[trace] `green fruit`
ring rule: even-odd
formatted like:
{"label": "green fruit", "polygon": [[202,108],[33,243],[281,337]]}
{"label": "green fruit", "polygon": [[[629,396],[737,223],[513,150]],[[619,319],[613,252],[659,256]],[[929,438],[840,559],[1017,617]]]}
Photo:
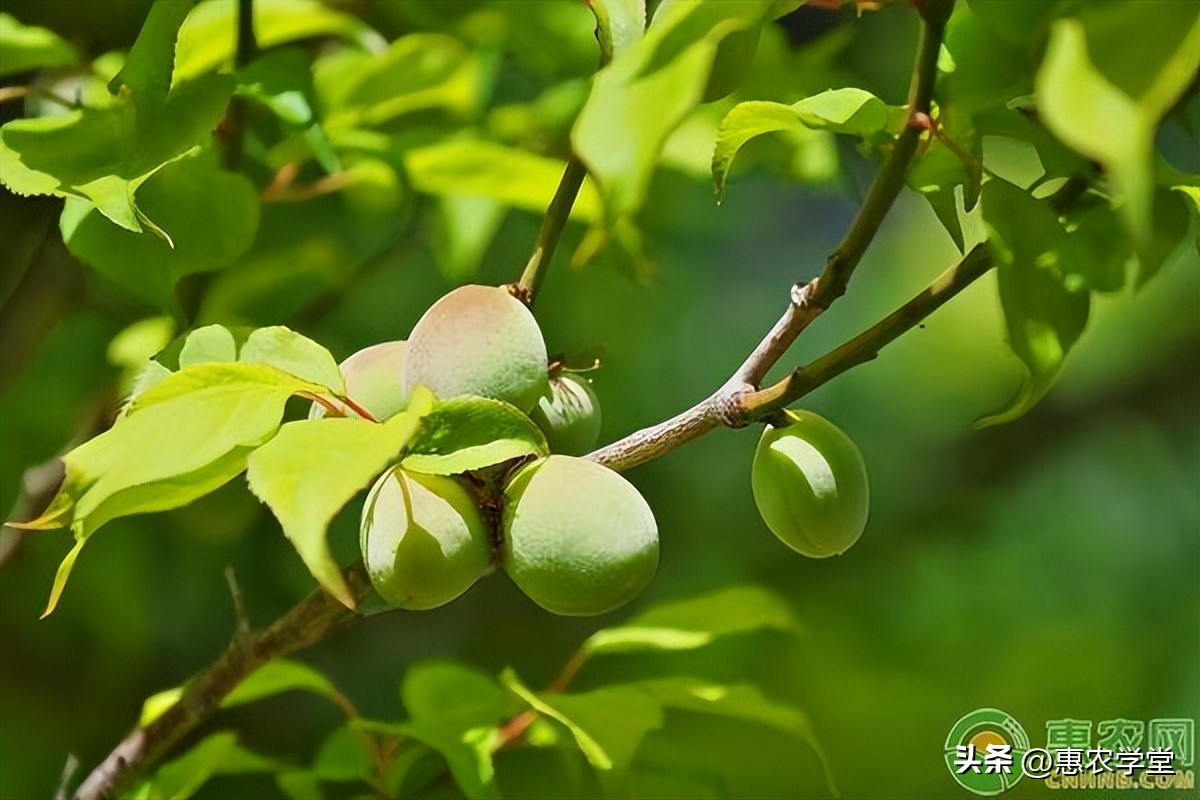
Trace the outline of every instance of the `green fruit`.
{"label": "green fruit", "polygon": [[552,452],[580,456],[590,451],[598,439],[601,422],[599,402],[588,381],[579,376],[565,372],[550,380],[549,392],[541,397],[528,415],[543,431]]}
{"label": "green fruit", "polygon": [[[340,363],[340,370],[345,382],[347,396],[379,421],[386,420],[405,408],[407,398],[403,386],[403,372],[407,346],[404,340],[379,343],[356,352]],[[320,404],[314,403],[308,416],[313,419],[324,417],[327,412]],[[360,416],[344,404],[334,401],[338,406],[342,407],[344,415],[355,417]]]}
{"label": "green fruit", "polygon": [[809,557],[822,558],[843,553],[859,539],[865,527],[869,508],[868,476],[862,454],[852,440],[840,429],[826,419],[807,411],[788,412],[791,424],[784,427],[767,427],[757,447],[752,468],[752,488],[757,507],[764,521],[777,537],[794,550]]}
{"label": "green fruit", "polygon": [[656,572],[659,552],[657,529],[651,509],[636,488],[617,473],[589,460],[554,454],[523,468],[511,479],[505,490],[501,563],[517,586],[538,605],[553,613],[565,615],[593,615],[612,610],[631,600],[646,587]]}
{"label": "green fruit", "polygon": [[463,487],[451,478],[406,472],[397,467],[381,477],[369,492],[362,514],[360,540],[363,559],[375,590],[390,604],[403,609],[422,610],[437,607],[449,602],[468,590],[488,569],[491,559],[491,545],[488,529],[471,497]]}
{"label": "green fruit", "polygon": [[454,290],[432,305],[416,324],[410,336],[405,373],[405,385],[409,393],[421,384],[443,400],[462,395],[478,395],[508,402],[527,413],[548,388],[546,347],[539,328],[528,308],[504,289],[469,284]]}

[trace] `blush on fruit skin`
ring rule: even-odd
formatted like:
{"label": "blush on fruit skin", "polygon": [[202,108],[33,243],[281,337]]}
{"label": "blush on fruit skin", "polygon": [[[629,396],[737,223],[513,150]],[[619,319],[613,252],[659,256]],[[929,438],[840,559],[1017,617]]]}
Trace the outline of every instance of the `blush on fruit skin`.
{"label": "blush on fruit skin", "polygon": [[[403,384],[403,371],[406,358],[407,344],[404,340],[379,343],[360,350],[345,359],[339,366],[345,383],[347,396],[370,414],[376,421],[383,421],[402,411],[407,403],[407,396]],[[318,419],[326,416],[327,410],[321,405],[315,402],[310,409],[309,419]],[[357,413],[339,401],[332,400],[341,408],[345,416],[358,417]]]}
{"label": "blush on fruit skin", "polygon": [[404,374],[404,384],[408,393],[421,384],[442,400],[464,395],[474,395],[502,400],[527,413],[548,389],[547,352],[541,332],[529,309],[503,288],[469,285],[454,290],[440,299],[424,313],[410,334]]}
{"label": "blush on fruit skin", "polygon": [[382,598],[395,607],[413,610],[425,610],[444,605],[462,594],[490,569],[491,543],[488,529],[468,492],[452,478],[406,472],[397,467],[382,476],[371,489],[363,507],[360,534],[362,556],[373,585]]}
{"label": "blush on fruit skin", "polygon": [[755,452],[751,478],[755,502],[764,521],[776,536],[795,551],[812,558],[823,558],[843,553],[858,541],[865,527],[869,510],[869,487],[865,462],[859,449],[844,432],[828,420],[808,411],[788,412],[791,424],[784,427],[769,426],[762,436]]}
{"label": "blush on fruit skin", "polygon": [[577,456],[582,456],[593,448],[598,439],[601,423],[599,402],[588,381],[567,371],[550,380],[549,392],[540,398],[528,415],[545,434],[551,452]]}
{"label": "blush on fruit skin", "polygon": [[648,585],[657,570],[659,551],[657,527],[651,510],[637,489],[616,472],[588,460],[561,455],[553,455],[522,468],[506,485],[500,562],[514,582],[531,600],[552,613],[571,616],[593,615],[610,611],[632,600]]}

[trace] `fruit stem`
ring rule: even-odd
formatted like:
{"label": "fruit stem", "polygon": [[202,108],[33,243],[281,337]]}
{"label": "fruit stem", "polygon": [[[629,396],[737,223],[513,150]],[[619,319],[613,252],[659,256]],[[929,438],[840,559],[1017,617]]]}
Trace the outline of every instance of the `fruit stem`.
{"label": "fruit stem", "polygon": [[348,396],[339,396],[339,400],[346,404],[349,408],[365,420],[378,423],[379,421],[373,415]]}
{"label": "fruit stem", "polygon": [[518,282],[512,287],[514,295],[527,304],[532,304],[546,272],[586,174],[586,167],[577,156],[572,155],[566,165],[558,186],[543,219],[533,252]]}

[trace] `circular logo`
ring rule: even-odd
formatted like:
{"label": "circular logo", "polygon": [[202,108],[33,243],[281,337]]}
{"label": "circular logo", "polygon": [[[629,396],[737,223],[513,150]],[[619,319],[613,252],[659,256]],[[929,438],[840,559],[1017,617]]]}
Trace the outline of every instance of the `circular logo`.
{"label": "circular logo", "polygon": [[957,783],[972,793],[983,796],[998,795],[1014,786],[1022,777],[1021,759],[1029,749],[1028,735],[1020,724],[1010,715],[995,708],[983,708],[966,714],[955,723],[947,737],[944,748],[947,767]]}

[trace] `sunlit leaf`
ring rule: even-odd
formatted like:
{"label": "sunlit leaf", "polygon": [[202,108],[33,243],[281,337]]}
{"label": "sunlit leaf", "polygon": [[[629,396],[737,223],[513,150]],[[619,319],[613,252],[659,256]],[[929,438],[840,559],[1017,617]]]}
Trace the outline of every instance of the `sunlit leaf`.
{"label": "sunlit leaf", "polygon": [[1025,366],[1026,374],[1017,395],[1005,410],[990,415],[979,421],[982,426],[1016,420],[1039,402],[1054,385],[1068,352],[1081,335],[1089,316],[1090,296],[1085,288],[1070,289],[1066,284],[1069,261],[1075,257],[1071,241],[1048,204],[1001,180],[993,179],[984,186],[982,198],[984,219],[988,229],[990,246],[997,263],[998,281],[1010,347]]}
{"label": "sunlit leaf", "polygon": [[160,797],[169,800],[185,800],[193,795],[214,776],[276,771],[281,765],[277,761],[257,754],[243,747],[233,732],[220,732],[211,735],[201,741],[184,754],[162,766],[149,781],[148,797]]}
{"label": "sunlit leaf", "polygon": [[354,418],[327,418],[287,423],[272,440],[255,451],[249,458],[247,477],[251,489],[273,512],[309,570],[324,588],[346,606],[353,608],[355,603],[326,542],[327,527],[335,515],[355,494],[364,489],[399,454],[416,429],[420,417],[410,412],[401,412],[382,424]]}
{"label": "sunlit leaf", "polygon": [[[221,702],[221,707],[228,708],[246,704],[291,691],[303,691],[323,697],[336,703],[340,703],[340,693],[322,673],[304,663],[282,658],[278,658],[268,662],[254,671],[237,685]],[[154,694],[144,702],[138,726],[146,727],[177,702],[183,696],[186,686],[178,686]]]}
{"label": "sunlit leaf", "polygon": [[712,172],[718,199],[723,196],[728,175],[738,151],[750,140],[769,133],[793,133],[805,129],[867,137],[883,134],[896,124],[897,111],[866,91],[851,88],[823,92],[790,105],[764,101],[749,101],[737,104],[721,122],[712,159]]}
{"label": "sunlit leaf", "polygon": [[[489,198],[509,206],[543,214],[553,197],[565,167],[565,162],[487,141],[462,139],[449,141],[410,151],[405,155],[405,164],[414,187],[419,191],[440,196]],[[584,221],[594,221],[600,217],[599,201],[594,188],[585,182],[572,208],[571,217]]]}
{"label": "sunlit leaf", "polygon": [[[341,60],[317,62],[316,84],[327,109],[327,123],[330,129],[381,125],[413,112],[439,109],[458,115],[466,114],[474,109],[478,101],[482,78],[478,64],[469,49],[460,40],[442,34],[418,33],[401,37],[392,43],[385,52],[377,55],[353,54]],[[354,68],[337,71],[337,80],[324,78],[322,70],[344,64]]]}
{"label": "sunlit leaf", "polygon": [[423,662],[411,667],[405,676],[401,689],[402,700],[412,718],[410,722],[393,725],[368,724],[370,730],[417,739],[440,753],[464,794],[473,800],[492,800],[500,797],[495,781],[493,755],[500,742],[500,725],[512,714],[514,705],[500,685],[491,677],[472,668],[448,662]]}
{"label": "sunlit leaf", "polygon": [[1154,187],[1152,157],[1155,130],[1159,121],[1189,84],[1200,66],[1200,9],[1191,4],[1164,4],[1154,29],[1165,33],[1152,42],[1133,35],[1141,26],[1142,14],[1132,17],[1125,33],[1144,43],[1147,50],[1160,54],[1151,62],[1157,68],[1122,78],[1120,87],[1096,65],[1101,56],[1091,50],[1087,26],[1077,19],[1061,19],[1053,25],[1046,55],[1037,78],[1037,105],[1047,127],[1069,146],[1104,165],[1121,197],[1121,208],[1140,251],[1152,240]]}
{"label": "sunlit leaf", "polygon": [[[254,25],[257,42],[264,50],[284,43],[321,36],[334,37],[369,46],[375,46],[381,40],[363,22],[350,15],[338,12],[317,0],[254,0]],[[234,54],[237,0],[207,0],[196,4],[180,28],[175,56],[174,82],[180,82],[211,70],[231,60]]]}
{"label": "sunlit leaf", "polygon": [[488,197],[446,195],[438,198],[437,215],[437,236],[434,249],[440,270],[450,284],[457,285],[468,281],[478,274],[483,257],[498,231],[506,213],[506,208],[498,201]]}
{"label": "sunlit leaf", "polygon": [[320,745],[313,760],[312,772],[320,780],[335,782],[368,781],[373,776],[375,764],[367,747],[364,733],[347,727],[339,727],[330,733]]}
{"label": "sunlit leaf", "polygon": [[150,124],[153,117],[159,113],[166,101],[171,85],[171,76],[175,58],[176,42],[180,27],[192,6],[191,0],[159,0],[153,4],[120,72],[109,83],[110,90],[115,93],[125,86],[132,93],[140,115],[139,127]]}
{"label": "sunlit leaf", "polygon": [[171,241],[118,228],[103,217],[100,209],[81,199],[68,199],[59,225],[70,252],[133,295],[168,310],[179,311],[174,285],[186,274],[224,269],[251,246],[258,221],[257,193],[252,183],[243,176],[223,170],[212,153],[204,151],[171,163],[145,182],[138,193],[138,209],[169,235]]}
{"label": "sunlit leaf", "polygon": [[283,326],[271,326],[253,331],[241,346],[238,360],[243,363],[267,365],[310,382],[326,387],[340,395],[345,393],[345,384],[337,362],[329,351],[314,341]]}
{"label": "sunlit leaf", "polygon": [[513,406],[496,400],[478,397],[460,397],[443,402],[422,419],[419,430],[412,440],[402,463],[407,470],[442,475],[456,474],[491,466],[514,458],[545,455],[549,452],[544,435],[528,418]]}
{"label": "sunlit leaf", "polygon": [[725,685],[683,676],[637,682],[634,686],[648,694],[665,707],[718,716],[729,717],[777,729],[800,739],[812,747],[821,762],[829,789],[836,797],[839,793],[833,772],[808,716],[798,709],[765,696],[756,686],[745,684]]}
{"label": "sunlit leaf", "polygon": [[49,68],[68,66],[76,62],[77,56],[71,45],[47,28],[23,25],[10,14],[0,12],[0,77]]}
{"label": "sunlit leaf", "polygon": [[800,627],[788,606],[777,596],[763,589],[748,586],[728,589],[697,597],[658,605],[618,627],[603,629],[592,635],[583,645],[582,652],[587,656],[610,653],[686,650],[706,646],[720,637],[758,630],[773,630],[793,634],[800,632]]}
{"label": "sunlit leaf", "polygon": [[180,507],[216,489],[244,470],[249,452],[276,433],[288,398],[295,393],[319,391],[323,388],[267,367],[231,364],[202,364],[173,373],[134,399],[113,427],[63,456],[67,476],[43,519],[55,526],[70,525],[78,543],[60,569],[46,614],[52,611],[80,548],[97,528],[113,518]]}
{"label": "sunlit leaf", "polygon": [[593,89],[572,131],[573,146],[598,182],[609,218],[632,215],[641,207],[658,156],[669,134],[701,100],[721,40],[737,31],[748,29],[761,23],[771,8],[769,0],[726,3],[709,1],[676,3],[667,11],[660,9],[644,38],[621,54],[596,75]]}
{"label": "sunlit leaf", "polygon": [[645,0],[594,0],[588,4],[597,21],[597,36],[602,52],[608,59],[625,51],[642,37],[646,24],[646,13]]}
{"label": "sunlit leaf", "polygon": [[513,671],[507,670],[502,678],[506,686],[533,709],[563,724],[570,732],[580,750],[595,769],[620,775],[626,771],[644,735],[662,726],[663,719],[661,706],[647,693],[630,686],[605,687],[588,692],[567,694],[551,693],[537,694],[525,687]]}

